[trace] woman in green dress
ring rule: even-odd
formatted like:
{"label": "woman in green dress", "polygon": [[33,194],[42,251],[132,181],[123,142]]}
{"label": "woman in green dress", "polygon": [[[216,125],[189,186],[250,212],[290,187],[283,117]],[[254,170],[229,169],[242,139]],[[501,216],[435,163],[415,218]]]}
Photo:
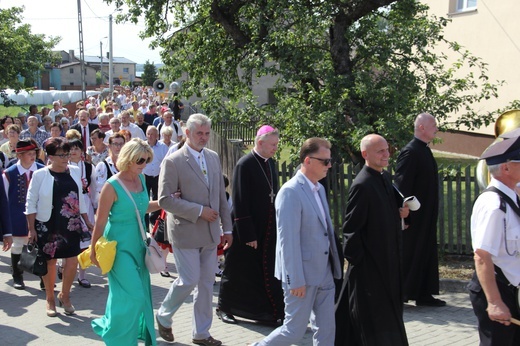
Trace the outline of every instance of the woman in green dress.
{"label": "woman in green dress", "polygon": [[149,197],[146,191],[144,176],[141,171],[153,159],[153,151],[146,142],[136,138],[125,144],[121,150],[118,159],[118,167],[120,172],[109,179],[103,187],[100,195],[97,216],[92,237],[92,244],[91,259],[94,264],[99,265],[96,259],[95,244],[103,234],[108,241],[117,240],[116,254],[112,269],[108,274],[109,292],[106,307],[105,315],[92,321],[92,326],[95,332],[102,337],[106,345],[137,345],[138,339],[144,340],[146,345],[156,345],[151,290],[150,276],[145,264],[145,247],[140,230],[133,203],[118,181],[123,183],[130,192],[139,211],[140,222],[144,222],[144,214],[160,209],[156,201],[149,201]]}

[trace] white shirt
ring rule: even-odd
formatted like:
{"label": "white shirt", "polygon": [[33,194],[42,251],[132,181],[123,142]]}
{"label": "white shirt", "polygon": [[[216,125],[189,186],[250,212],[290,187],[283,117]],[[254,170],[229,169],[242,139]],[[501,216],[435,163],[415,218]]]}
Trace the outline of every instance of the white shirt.
{"label": "white shirt", "polygon": [[[89,126],[88,125],[84,126],[81,124],[80,125],[80,134],[82,137],[85,136],[85,142],[87,147],[91,145],[90,138]],[[87,150],[85,149],[87,148],[83,148],[83,151]]]}
{"label": "white shirt", "polygon": [[98,125],[99,123],[99,119],[97,115],[96,116],[95,118],[90,118],[90,116],[88,121],[89,123]]}
{"label": "white shirt", "polygon": [[[472,245],[475,250],[480,249],[490,253],[494,264],[501,268],[507,279],[514,285],[520,285],[520,254],[516,251],[520,251],[520,218],[507,203],[505,215],[500,209],[500,198],[498,194],[494,192],[485,192],[478,197],[474,205],[471,217],[471,225]],[[493,186],[502,191],[514,201],[516,202],[516,193],[511,189],[496,179],[492,178],[489,186]]]}
{"label": "white shirt", "polygon": [[[173,134],[177,134],[172,136],[172,141],[173,141],[177,142],[177,138],[180,137],[184,135],[181,125],[177,121],[173,120],[172,119],[172,123],[169,125],[165,125],[164,121],[157,125],[157,129],[158,127],[159,135],[161,130],[165,127],[170,127],[172,130]],[[175,123],[176,126],[172,125]],[[160,119],[162,118],[158,118],[156,119]]]}
{"label": "white shirt", "polygon": [[105,163],[105,161],[107,162],[111,172],[112,172],[112,175],[119,173],[110,156],[108,156],[105,160],[98,163],[95,168],[96,182],[97,195],[95,199],[97,204],[101,190],[107,179],[107,167]]}
{"label": "white shirt", "polygon": [[48,116],[51,117],[52,121],[55,122],[55,118],[56,114],[63,113],[61,109],[55,110],[54,109],[54,108],[49,111]]}
{"label": "white shirt", "polygon": [[[190,147],[189,145],[185,144],[186,145],[188,150],[191,154],[195,160],[199,165],[200,167],[199,155],[201,155],[201,159],[202,159],[205,165],[205,167],[207,167],[203,153],[203,150],[200,151],[202,152],[199,152]],[[204,207],[205,206],[201,205],[199,216],[201,215]]]}
{"label": "white shirt", "polygon": [[145,135],[141,128],[133,123],[129,123],[129,125],[127,126],[125,126],[122,124],[121,123],[120,130],[126,130],[130,132],[132,136],[132,138],[139,138],[145,141],[147,140]]}
{"label": "white shirt", "polygon": [[[323,186],[319,183],[315,184],[310,181],[305,175],[306,174],[302,174],[309,186],[317,203],[322,217],[326,224],[326,222],[327,218],[325,212],[321,199],[319,195],[319,189]],[[328,242],[328,246],[330,247],[330,242]]]}
{"label": "white shirt", "polygon": [[[27,172],[33,172],[37,170],[38,168],[35,162],[28,168],[30,169],[26,169],[21,165],[19,159],[16,164],[17,169],[20,175],[25,174],[27,174]],[[5,174],[2,174],[4,185],[6,195],[9,196],[8,189],[9,191],[9,185],[10,183]]]}
{"label": "white shirt", "polygon": [[158,142],[153,146],[150,145],[154,153],[153,160],[145,166],[143,170],[143,174],[154,177],[159,175],[161,163],[166,156],[168,148],[164,143]]}
{"label": "white shirt", "polygon": [[166,157],[178,150],[178,149],[180,142],[174,143],[173,140],[170,144],[168,151],[166,155]]}
{"label": "white shirt", "polygon": [[111,130],[107,130],[109,131],[105,132],[105,138],[103,140],[104,143],[108,145],[109,143],[109,138],[114,132]]}

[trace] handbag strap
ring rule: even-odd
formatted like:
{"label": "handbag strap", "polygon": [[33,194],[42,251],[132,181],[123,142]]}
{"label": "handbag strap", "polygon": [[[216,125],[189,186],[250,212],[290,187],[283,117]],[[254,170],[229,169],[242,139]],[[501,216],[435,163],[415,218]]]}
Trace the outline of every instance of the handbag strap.
{"label": "handbag strap", "polygon": [[122,187],[127,194],[134,205],[135,210],[137,219],[138,219],[138,222],[143,240],[146,244],[147,240],[146,234],[143,227],[137,206],[133,197],[127,188],[119,177],[120,176],[116,176],[115,179]]}

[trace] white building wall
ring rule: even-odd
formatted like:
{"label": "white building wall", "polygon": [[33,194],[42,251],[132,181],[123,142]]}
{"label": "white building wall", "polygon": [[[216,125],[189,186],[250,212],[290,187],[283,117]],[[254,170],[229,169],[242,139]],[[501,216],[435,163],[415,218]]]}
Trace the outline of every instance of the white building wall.
{"label": "white building wall", "polygon": [[[430,6],[430,13],[440,17],[449,17],[452,21],[444,30],[445,38],[450,41],[456,41],[467,49],[474,55],[483,59],[488,65],[488,70],[487,74],[490,78],[489,82],[493,83],[497,80],[504,80],[505,84],[498,89],[499,98],[482,102],[474,108],[483,112],[503,108],[512,101],[520,98],[520,35],[520,22],[517,17],[520,12],[520,1],[516,0],[477,0],[476,9],[465,12],[455,12],[455,5],[457,0],[423,0],[422,2]],[[441,50],[455,61],[457,54],[440,45],[439,49]],[[493,125],[474,131],[478,133],[494,134]]]}

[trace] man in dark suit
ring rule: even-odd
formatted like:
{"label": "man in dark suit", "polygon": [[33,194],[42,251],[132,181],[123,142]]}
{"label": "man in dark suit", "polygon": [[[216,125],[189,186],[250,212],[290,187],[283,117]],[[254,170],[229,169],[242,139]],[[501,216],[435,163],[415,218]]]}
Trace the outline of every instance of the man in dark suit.
{"label": "man in dark suit", "polygon": [[[356,177],[349,190],[343,233],[345,237],[344,254],[349,263],[346,286],[341,297],[336,315],[337,332],[335,342],[335,346],[354,345],[387,345],[404,346],[408,344],[403,318],[401,262],[401,226],[400,217],[407,217],[409,212],[408,207],[400,208],[402,200],[393,189],[390,174],[383,169],[388,166],[389,148],[385,139],[378,135],[372,134],[364,137],[361,142],[361,153],[365,161],[365,165]],[[340,311],[347,311],[347,313],[337,313]]]}
{"label": "man in dark suit", "polygon": [[156,316],[160,336],[167,341],[173,342],[174,338],[172,331],[172,317],[196,286],[193,301],[193,343],[208,346],[218,346],[222,344],[208,333],[212,323],[212,298],[215,270],[217,263],[217,246],[221,241],[220,221],[222,223],[224,251],[232,244],[232,226],[230,209],[226,198],[224,181],[219,158],[215,152],[205,148],[210,136],[211,120],[204,115],[196,113],[191,115],[186,124],[186,142],[183,147],[163,160],[159,175],[159,206],[167,211],[167,222],[168,238],[171,243],[179,276],[173,283],[158,311]]}
{"label": "man in dark suit", "polygon": [[314,332],[313,340],[314,345],[333,345],[335,333],[334,311],[335,279],[340,279],[342,274],[339,255],[335,241],[334,232],[324,189],[319,180],[325,177],[331,165],[330,142],[321,138],[310,138],[304,142],[300,151],[301,170],[282,187],[275,199],[277,230],[275,277],[281,280],[284,292],[285,314],[283,325],[275,330],[263,340],[252,345],[263,346],[281,346],[298,344],[305,332],[310,318],[311,327]]}
{"label": "man in dark suit", "polygon": [[274,198],[278,190],[279,183],[276,175],[275,164],[272,158],[276,153],[278,147],[279,137],[278,130],[268,125],[263,125],[258,131],[255,140],[255,146],[251,152],[239,160],[234,169],[232,194],[234,225],[234,240],[233,245],[226,253],[225,263],[220,286],[217,315],[224,323],[237,323],[234,315],[266,323],[278,323],[278,320],[283,320],[284,310],[283,294],[281,282],[274,277],[276,238],[276,228]]}
{"label": "man in dark suit", "polygon": [[93,130],[98,128],[98,125],[89,123],[89,113],[85,110],[81,110],[78,115],[78,123],[72,126],[71,125],[71,129],[75,129],[80,133],[82,137],[83,149],[84,153],[86,151],[87,147],[91,145],[90,139],[90,135]]}
{"label": "man in dark suit", "polygon": [[439,181],[437,164],[428,145],[435,137],[437,130],[436,119],[428,113],[422,113],[417,116],[414,125],[414,137],[401,151],[398,157],[394,179],[399,190],[405,197],[416,196],[421,204],[421,208],[411,213],[407,221],[409,227],[403,231],[403,292],[405,301],[409,299],[415,300],[417,306],[444,306],[446,302],[431,296],[439,294],[439,282],[437,236],[437,222],[439,199]]}

